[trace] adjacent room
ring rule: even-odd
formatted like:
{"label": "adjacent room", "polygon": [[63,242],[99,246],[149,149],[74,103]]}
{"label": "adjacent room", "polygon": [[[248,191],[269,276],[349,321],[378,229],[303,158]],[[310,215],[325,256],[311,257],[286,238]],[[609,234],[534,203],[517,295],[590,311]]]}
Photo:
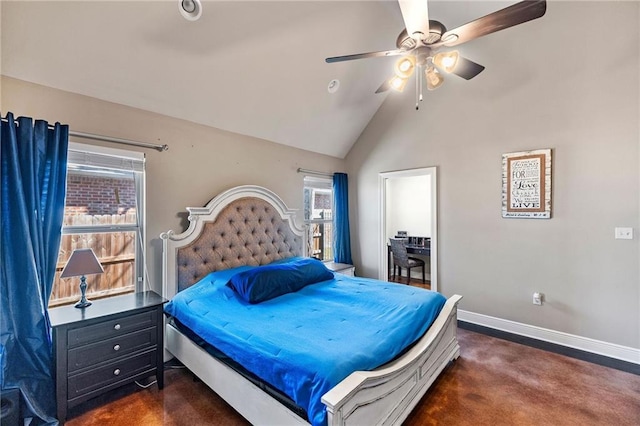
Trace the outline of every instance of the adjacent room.
{"label": "adjacent room", "polygon": [[640,417],[640,0],[369,0],[231,1],[213,0],[0,1],[1,236],[0,249],[0,389],[3,425],[341,425],[557,425],[636,425]]}

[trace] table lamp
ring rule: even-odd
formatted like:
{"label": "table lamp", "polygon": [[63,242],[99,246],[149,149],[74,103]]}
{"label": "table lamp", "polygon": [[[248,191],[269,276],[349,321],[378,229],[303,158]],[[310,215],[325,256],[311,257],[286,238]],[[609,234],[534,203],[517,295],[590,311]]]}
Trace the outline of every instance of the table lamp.
{"label": "table lamp", "polygon": [[86,299],[85,295],[87,286],[85,275],[97,274],[105,272],[91,248],[87,248],[85,249],[75,249],[61,273],[60,278],[65,278],[77,276],[81,276],[80,288],[81,292],[81,300],[74,306],[77,308],[84,308],[90,306],[92,303]]}

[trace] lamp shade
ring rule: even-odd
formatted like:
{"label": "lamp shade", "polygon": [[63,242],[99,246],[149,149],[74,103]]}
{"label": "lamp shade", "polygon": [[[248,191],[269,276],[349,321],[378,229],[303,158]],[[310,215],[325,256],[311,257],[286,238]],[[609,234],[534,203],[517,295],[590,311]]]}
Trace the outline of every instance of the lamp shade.
{"label": "lamp shade", "polygon": [[86,249],[76,249],[72,254],[59,277],[63,278],[103,273],[104,270],[93,251],[90,247]]}

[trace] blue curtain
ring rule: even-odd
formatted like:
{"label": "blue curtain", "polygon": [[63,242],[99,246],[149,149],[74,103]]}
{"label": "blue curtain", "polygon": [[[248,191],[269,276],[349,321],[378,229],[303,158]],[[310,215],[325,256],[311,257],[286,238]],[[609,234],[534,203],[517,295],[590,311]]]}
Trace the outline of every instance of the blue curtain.
{"label": "blue curtain", "polygon": [[2,230],[0,241],[0,289],[1,293],[0,326],[0,385],[1,389],[20,388],[25,404],[24,416],[33,418],[32,424],[57,424],[50,324],[47,307],[52,288],[59,248],[64,210],[68,140],[68,126],[57,123],[50,128],[45,121],[22,117],[15,119],[11,112],[1,123],[0,157],[1,199],[0,219]]}
{"label": "blue curtain", "polygon": [[348,200],[348,178],[346,173],[334,173],[333,178],[334,210],[334,262],[341,263],[352,264],[351,248],[350,241],[349,213]]}

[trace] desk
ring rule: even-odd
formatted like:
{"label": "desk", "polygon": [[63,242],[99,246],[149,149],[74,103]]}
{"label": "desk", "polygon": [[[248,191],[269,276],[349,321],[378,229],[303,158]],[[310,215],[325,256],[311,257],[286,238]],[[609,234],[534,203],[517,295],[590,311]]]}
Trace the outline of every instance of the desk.
{"label": "desk", "polygon": [[[430,246],[419,245],[411,244],[406,244],[407,253],[412,254],[416,254],[424,256],[430,256]],[[392,257],[390,244],[387,244],[387,255],[388,277],[388,281],[391,277],[391,269],[392,265],[391,261]]]}

